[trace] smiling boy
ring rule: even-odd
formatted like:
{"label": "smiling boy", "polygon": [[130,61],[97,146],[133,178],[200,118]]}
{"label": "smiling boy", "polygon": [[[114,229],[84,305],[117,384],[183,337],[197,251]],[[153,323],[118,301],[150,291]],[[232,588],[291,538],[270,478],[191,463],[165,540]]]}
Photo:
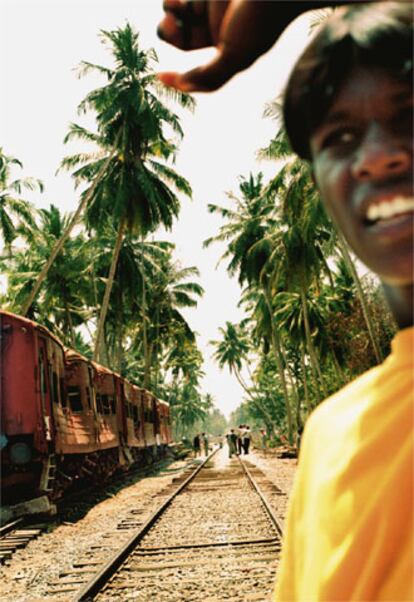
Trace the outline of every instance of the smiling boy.
{"label": "smiling boy", "polygon": [[[404,2],[382,2],[339,8],[326,22],[293,68],[284,97],[284,121],[293,149],[312,164],[315,181],[329,214],[358,257],[380,278],[389,304],[400,330],[392,342],[392,353],[383,364],[367,372],[320,405],[308,420],[303,437],[298,471],[290,505],[275,598],[278,602],[351,601],[414,601],[413,516],[413,349],[414,345],[413,312],[413,130],[412,79],[413,51],[412,5]],[[181,82],[183,77],[174,76],[170,81]],[[258,11],[261,3],[251,3]],[[197,82],[198,89],[207,89]]]}
{"label": "smiling boy", "polygon": [[277,601],[347,600],[370,601],[414,601],[413,526],[413,327],[413,136],[412,60],[413,52],[412,7],[402,3],[380,3],[338,9],[298,60],[289,79],[284,98],[285,125],[294,150],[312,164],[315,181],[327,210],[357,256],[381,279],[388,302],[400,329],[392,344],[392,353],[383,364],[367,372],[318,407],[307,423],[302,444],[300,464],[291,503],[276,596]]}

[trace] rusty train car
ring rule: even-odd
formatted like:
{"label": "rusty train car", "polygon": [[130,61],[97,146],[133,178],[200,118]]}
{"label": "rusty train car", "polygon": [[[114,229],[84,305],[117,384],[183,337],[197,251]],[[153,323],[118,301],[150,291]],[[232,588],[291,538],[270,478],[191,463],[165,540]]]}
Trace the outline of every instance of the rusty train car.
{"label": "rusty train car", "polygon": [[43,496],[55,502],[78,479],[89,481],[103,480],[117,470],[138,463],[149,463],[171,443],[169,405],[149,392],[108,369],[63,346],[57,337],[40,324],[8,312],[0,311],[0,399],[1,413],[0,434],[2,502],[8,504]]}

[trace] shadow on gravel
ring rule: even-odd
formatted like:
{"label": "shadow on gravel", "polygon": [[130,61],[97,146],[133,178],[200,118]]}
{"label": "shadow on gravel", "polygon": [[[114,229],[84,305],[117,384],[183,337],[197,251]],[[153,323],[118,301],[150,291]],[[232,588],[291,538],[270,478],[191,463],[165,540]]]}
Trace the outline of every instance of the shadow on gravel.
{"label": "shadow on gravel", "polygon": [[[47,531],[51,532],[58,526],[63,523],[75,523],[83,518],[95,505],[115,496],[122,490],[135,484],[149,477],[153,478],[164,477],[184,470],[193,463],[193,459],[184,459],[178,460],[172,457],[167,457],[158,462],[143,468],[136,469],[124,474],[116,475],[112,481],[99,486],[89,487],[82,490],[71,495],[58,504],[58,515],[52,519],[48,525]],[[170,466],[179,462],[179,466]]]}

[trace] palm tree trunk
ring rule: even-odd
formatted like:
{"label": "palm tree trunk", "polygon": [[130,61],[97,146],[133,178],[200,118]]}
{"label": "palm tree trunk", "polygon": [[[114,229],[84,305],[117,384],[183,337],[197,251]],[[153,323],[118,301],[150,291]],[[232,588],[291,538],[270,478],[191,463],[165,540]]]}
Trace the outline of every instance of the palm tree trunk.
{"label": "palm tree trunk", "polygon": [[275,436],[276,434],[274,424],[272,417],[261,401],[253,395],[249,389],[241,376],[240,372],[234,366],[234,371],[236,378],[243,389],[249,397],[253,405],[255,405],[258,409],[263,415],[266,422],[272,426],[271,430]]}
{"label": "palm tree trunk", "polygon": [[150,384],[151,378],[152,357],[153,353],[153,344],[147,341],[146,345],[146,349],[144,353],[144,388],[148,388]]}
{"label": "palm tree trunk", "polygon": [[101,341],[103,334],[105,321],[109,304],[110,296],[112,289],[114,279],[120,251],[123,241],[126,224],[125,219],[122,219],[119,226],[113,255],[105,291],[96,333],[94,353],[93,357],[94,361],[98,361],[100,350]]}
{"label": "palm tree trunk", "polygon": [[324,269],[326,275],[327,275],[330,285],[331,289],[333,290],[335,289],[335,285],[333,277],[332,272],[326,259],[324,254],[321,251],[320,256]]}
{"label": "palm tree trunk", "polygon": [[35,298],[47,275],[49,270],[58,254],[59,254],[70,234],[93,195],[98,184],[104,175],[108,167],[110,162],[117,150],[117,145],[121,131],[119,131],[114,142],[113,148],[99,171],[95,177],[91,186],[87,193],[79,204],[77,209],[64,232],[53,249],[49,258],[44,267],[38,276],[32,291],[27,300],[22,307],[21,312],[22,316],[25,316],[29,310]]}
{"label": "palm tree trunk", "polygon": [[116,347],[117,349],[117,355],[116,364],[118,372],[121,374],[122,370],[123,358],[123,313],[122,315],[123,299],[122,288],[118,286],[118,297],[117,318],[118,324],[117,343]]}
{"label": "palm tree trunk", "polygon": [[303,383],[305,399],[306,406],[308,410],[309,415],[312,411],[312,407],[310,403],[308,386],[307,379],[305,359],[305,352],[302,344],[300,344],[300,353],[301,365],[303,377]]}
{"label": "palm tree trunk", "polygon": [[148,344],[147,322],[146,311],[146,286],[144,270],[143,253],[144,255],[144,238],[145,237],[141,236],[141,266],[142,288],[142,308],[141,306],[143,325],[143,339],[144,361],[144,380],[143,385],[145,389],[148,386],[150,375],[149,357]]}
{"label": "palm tree trunk", "polygon": [[69,331],[69,335],[72,348],[75,349],[75,336],[72,318],[70,312],[67,301],[66,297],[64,300],[64,304],[67,322],[68,329]]}
{"label": "palm tree trunk", "polygon": [[378,342],[374,332],[374,326],[365,294],[362,288],[361,282],[354,264],[347,247],[347,244],[341,233],[338,230],[337,234],[340,252],[353,278],[357,290],[357,294],[361,305],[363,314],[367,327],[369,335],[374,351],[377,362],[381,363],[383,358],[380,351]]}
{"label": "palm tree trunk", "polygon": [[297,385],[293,374],[291,369],[288,364],[287,357],[283,346],[281,346],[281,351],[284,364],[286,367],[286,372],[288,380],[290,384],[290,389],[293,393],[295,402],[296,412],[296,425],[297,431],[302,424],[300,412],[301,401]]}
{"label": "palm tree trunk", "polygon": [[159,334],[160,326],[159,315],[159,311],[158,306],[155,311],[155,332],[154,355],[154,359],[155,373],[154,386],[156,390],[158,390],[159,376],[160,371],[159,350],[160,347],[159,342]]}
{"label": "palm tree trunk", "polygon": [[270,292],[266,286],[264,286],[264,291],[269,313],[271,329],[271,341],[275,358],[279,376],[285,401],[286,413],[288,425],[288,433],[289,443],[293,446],[293,423],[289,397],[281,354],[280,341],[273,324],[273,313]]}
{"label": "palm tree trunk", "polygon": [[318,378],[318,383],[322,390],[325,399],[328,394],[321,371],[319,362],[316,356],[315,349],[312,341],[310,329],[308,312],[306,295],[303,286],[300,286],[300,294],[301,300],[304,319],[305,332],[306,342],[312,366],[314,371]]}
{"label": "palm tree trunk", "polygon": [[338,388],[343,386],[346,381],[346,378],[343,370],[341,365],[340,364],[336,353],[335,350],[330,342],[328,342],[328,344],[331,354],[337,377],[339,382],[339,386]]}

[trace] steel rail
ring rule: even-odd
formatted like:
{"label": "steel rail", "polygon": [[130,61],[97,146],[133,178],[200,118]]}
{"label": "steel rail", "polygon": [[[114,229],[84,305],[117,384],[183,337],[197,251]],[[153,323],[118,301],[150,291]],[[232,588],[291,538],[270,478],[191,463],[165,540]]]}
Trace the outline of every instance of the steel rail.
{"label": "steel rail", "polygon": [[102,587],[116,571],[153,525],[164,512],[174,499],[195,477],[205,465],[217,452],[221,448],[216,448],[197,468],[161,505],[144,524],[144,525],[137,530],[120,550],[116,552],[102,568],[76,595],[71,602],[90,602],[93,598],[102,588]]}
{"label": "steel rail", "polygon": [[129,478],[140,477],[145,478],[163,467],[163,465],[169,461],[166,455],[153,463],[146,466],[134,467],[133,466],[125,472],[111,475],[108,480],[101,483],[91,484],[86,485],[78,490],[70,493],[64,493],[63,497],[55,501],[59,513],[63,512],[66,506],[71,506],[75,502],[79,500],[83,502],[85,501],[85,496],[87,496],[104,493],[108,489],[128,481]]}
{"label": "steel rail", "polygon": [[212,548],[216,547],[221,548],[229,546],[239,546],[252,545],[266,543],[273,543],[279,539],[277,536],[269,538],[263,538],[242,540],[226,541],[225,543],[221,542],[196,544],[196,543],[172,546],[152,547],[140,547],[139,552],[144,554],[157,553],[165,551],[169,551],[191,549],[197,549]]}
{"label": "steel rail", "polygon": [[1,538],[12,531],[16,529],[18,526],[23,524],[23,518],[19,518],[7,524],[6,524],[0,528],[0,538]]}
{"label": "steel rail", "polygon": [[278,519],[274,513],[266,497],[263,493],[248,469],[238,455],[237,457],[240,463],[243,468],[249,481],[259,496],[264,506],[266,511],[277,530],[280,536],[283,537],[283,529]]}

